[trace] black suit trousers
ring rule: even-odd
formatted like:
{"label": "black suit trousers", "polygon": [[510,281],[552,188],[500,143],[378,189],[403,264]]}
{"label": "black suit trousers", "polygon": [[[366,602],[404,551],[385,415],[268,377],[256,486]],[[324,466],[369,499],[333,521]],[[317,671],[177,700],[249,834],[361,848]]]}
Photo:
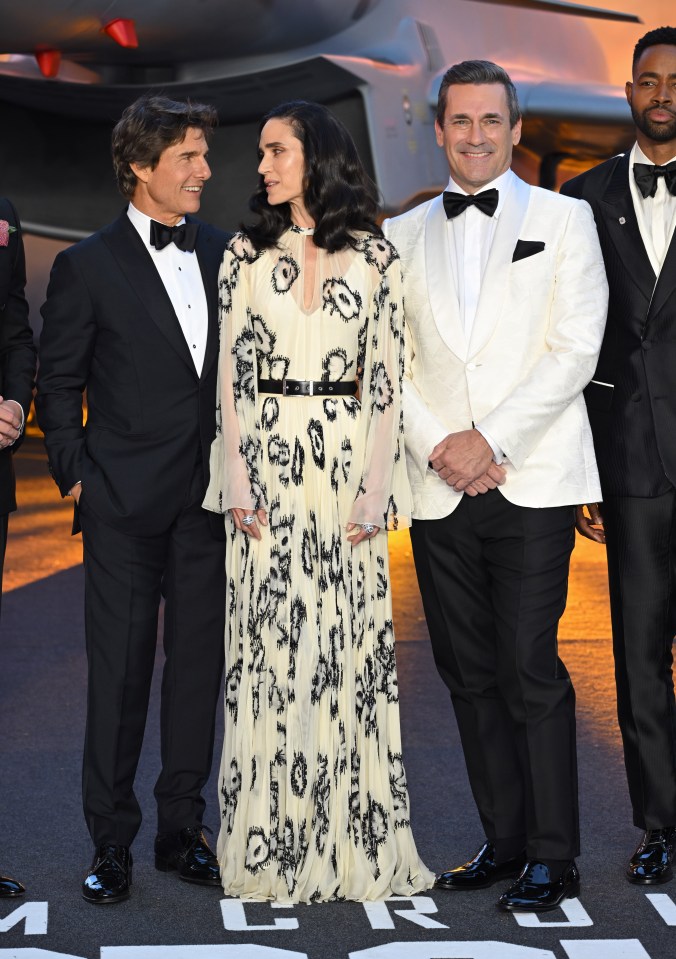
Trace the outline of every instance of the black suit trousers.
{"label": "black suit trousers", "polygon": [[565,607],[570,554],[574,543],[574,512],[572,507],[532,509],[515,506],[495,490],[476,497],[465,496],[452,514],[439,520],[414,521],[411,534],[417,574],[437,668],[450,691],[461,738],[470,782],[487,838],[496,845],[499,858],[510,858],[525,849],[529,859],[569,860],[579,853],[574,689],[557,651],[557,625]]}
{"label": "black suit trousers", "polygon": [[85,580],[85,623],[88,663],[88,699],[83,771],[83,800],[86,819],[94,843],[131,844],[141,823],[141,811],[133,787],[143,739],[157,643],[158,616],[162,594],[165,598],[163,645],[165,657],[161,695],[161,771],[155,787],[159,832],[173,832],[201,822],[205,804],[201,792],[211,768],[216,710],[220,697],[224,649],[225,586],[224,544],[211,536],[208,513],[200,507],[205,492],[202,469],[197,467],[182,510],[168,529],[157,536],[134,536],[104,524],[88,505],[86,487],[81,494],[79,511],[83,537]]}
{"label": "black suit trousers", "polygon": [[651,498],[605,496],[602,507],[606,534],[618,711],[634,824],[641,829],[659,828],[676,824],[676,713],[672,672],[672,642],[676,628],[676,490]]}

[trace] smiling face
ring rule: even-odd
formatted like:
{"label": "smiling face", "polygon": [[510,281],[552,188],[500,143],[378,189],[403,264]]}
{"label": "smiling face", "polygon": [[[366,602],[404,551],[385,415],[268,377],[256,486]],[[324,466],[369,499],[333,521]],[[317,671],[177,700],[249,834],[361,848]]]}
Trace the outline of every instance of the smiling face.
{"label": "smiling face", "polygon": [[199,128],[190,127],[183,140],[166,148],[162,153],[155,168],[132,163],[131,168],[137,178],[137,185],[132,200],[135,207],[150,217],[168,225],[176,225],[187,213],[195,213],[199,210],[204,183],[210,178],[211,172],[207,161],[208,147],[203,131]]}
{"label": "smiling face", "polygon": [[473,194],[505,172],[510,167],[513,148],[520,140],[521,130],[521,119],[510,129],[507,95],[502,83],[481,84],[454,84],[448,87],[443,125],[435,121],[437,144],[444,149],[453,181],[468,193]]}
{"label": "smiling face", "polygon": [[664,44],[646,48],[633,68],[633,81],[626,84],[626,94],[637,129],[637,137],[640,147],[646,155],[660,162],[653,154],[656,148],[662,158],[670,159],[676,152],[676,46]]}
{"label": "smiling face", "polygon": [[302,143],[295,134],[293,125],[289,120],[281,118],[271,118],[263,127],[259,141],[259,163],[258,172],[263,178],[269,204],[274,205],[285,203],[290,204],[292,220],[298,225],[303,226],[310,225],[305,207],[305,161]]}

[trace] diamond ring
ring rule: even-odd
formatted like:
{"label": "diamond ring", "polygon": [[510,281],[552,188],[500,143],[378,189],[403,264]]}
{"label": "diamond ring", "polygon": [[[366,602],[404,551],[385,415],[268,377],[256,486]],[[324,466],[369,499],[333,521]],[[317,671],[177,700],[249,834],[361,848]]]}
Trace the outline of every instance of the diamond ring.
{"label": "diamond ring", "polygon": [[249,514],[242,517],[241,522],[247,527],[252,525],[255,521],[255,517],[253,514]]}
{"label": "diamond ring", "polygon": [[375,525],[370,523],[361,524],[361,528],[365,533],[369,535],[373,533],[375,529]]}

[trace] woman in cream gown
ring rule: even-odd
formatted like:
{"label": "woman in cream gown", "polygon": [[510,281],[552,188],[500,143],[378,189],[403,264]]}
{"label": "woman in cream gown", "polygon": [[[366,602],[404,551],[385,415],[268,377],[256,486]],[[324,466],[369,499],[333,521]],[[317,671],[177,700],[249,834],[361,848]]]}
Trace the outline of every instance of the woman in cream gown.
{"label": "woman in cream gown", "polygon": [[[235,896],[289,902],[340,899],[363,900],[413,894],[431,886],[434,878],[418,857],[411,831],[408,793],[402,757],[386,533],[409,524],[410,510],[402,431],[403,316],[398,255],[376,227],[374,189],[362,170],[349,134],[324,107],[297,101],[277,107],[260,125],[261,186],[251,203],[263,222],[233,237],[221,268],[220,428],[212,452],[212,479],[204,505],[228,514],[226,642],[225,739],[219,781],[222,819],[217,851],[225,893]],[[361,399],[355,395],[358,373],[361,377]]]}

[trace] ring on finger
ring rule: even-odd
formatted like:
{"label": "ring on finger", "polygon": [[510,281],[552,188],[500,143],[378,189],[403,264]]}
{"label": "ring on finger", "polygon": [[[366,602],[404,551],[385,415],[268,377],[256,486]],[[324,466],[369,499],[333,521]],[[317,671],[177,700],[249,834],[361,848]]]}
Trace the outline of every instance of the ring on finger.
{"label": "ring on finger", "polygon": [[370,523],[365,523],[361,525],[362,531],[369,535],[373,533],[375,529],[375,525]]}
{"label": "ring on finger", "polygon": [[255,521],[255,517],[252,513],[247,515],[243,516],[241,520],[242,524],[248,527],[252,525]]}

